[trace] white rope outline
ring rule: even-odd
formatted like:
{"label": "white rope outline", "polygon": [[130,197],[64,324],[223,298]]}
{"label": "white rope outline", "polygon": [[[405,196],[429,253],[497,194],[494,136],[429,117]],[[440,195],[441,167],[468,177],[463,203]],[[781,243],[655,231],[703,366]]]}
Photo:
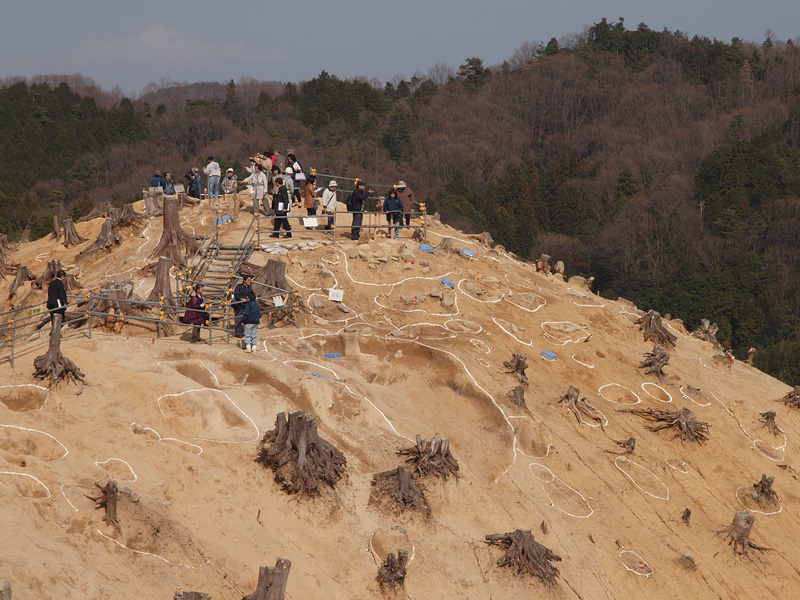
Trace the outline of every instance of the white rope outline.
{"label": "white rope outline", "polygon": [[[549,468],[539,463],[532,462],[527,466],[533,477],[542,483],[542,488],[550,503],[550,506],[571,517],[584,519],[589,518],[594,514],[594,510],[583,495],[574,488],[555,475]],[[575,515],[561,508],[555,503],[545,487],[548,484],[555,484],[556,480],[579,496],[583,502],[589,509],[589,514],[585,515]],[[541,478],[536,475],[530,467],[534,465],[543,468],[550,474],[551,478],[549,481]]]}
{"label": "white rope outline", "polygon": [[174,562],[162,556],[152,553],[136,550],[103,533],[99,529],[95,529],[98,534],[104,538],[113,542],[124,549],[141,555],[151,556],[168,564],[173,564],[194,570],[204,566],[200,565],[196,567],[188,565],[178,562]]}
{"label": "white rope outline", "polygon": [[135,422],[133,422],[128,426],[132,433],[136,434],[133,427],[138,427],[145,431],[149,431],[158,436],[156,442],[167,442],[172,441],[199,449],[199,451],[194,455],[198,456],[203,453],[203,449],[201,446],[175,438],[169,437],[163,437],[154,429],[150,427],[141,425]]}
{"label": "white rope outline", "polygon": [[507,334],[515,339],[519,343],[532,348],[535,349],[532,339],[527,342],[522,340],[509,330],[502,325],[500,321],[510,326],[509,322],[502,319],[498,319],[492,316],[492,321],[499,327]]}
{"label": "white rope outline", "polygon": [[[598,389],[598,395],[604,399],[614,404],[626,405],[630,405],[632,406],[641,403],[641,399],[637,393],[622,385],[617,383],[611,382],[613,383],[606,384],[602,386]],[[620,402],[611,399],[603,395],[602,391],[605,387],[616,386],[622,388],[627,391],[635,397],[636,397],[637,401],[632,403],[628,403]]]}
{"label": "white rope outline", "polygon": [[[639,576],[643,576],[648,579],[654,573],[654,569],[640,556],[637,552],[629,550],[622,550],[618,556],[623,566],[629,571]],[[622,554],[631,554],[635,556],[641,566],[649,569],[649,573],[641,573],[634,569],[632,569],[626,565],[622,558]]]}
{"label": "white rope outline", "polygon": [[[405,567],[410,567],[415,555],[415,544],[405,528],[399,525],[392,526],[392,530],[402,530],[408,541],[411,545],[411,554]],[[382,564],[384,561],[374,550],[372,542],[375,534],[379,531],[379,530],[374,531],[370,537],[368,543],[368,550],[378,562]]]}
{"label": "white rope outline", "polygon": [[125,464],[129,469],[132,475],[133,475],[133,479],[125,479],[117,478],[121,481],[125,481],[136,482],[138,479],[138,477],[133,469],[130,464],[126,461],[122,459],[112,457],[102,462],[96,461],[94,464],[105,471],[111,476],[111,472],[103,466],[107,464],[112,461],[120,462]]}
{"label": "white rope outline", "polygon": [[[22,473],[4,470],[0,470],[0,475],[9,475],[27,477],[35,481],[44,488],[47,492],[47,496],[43,498],[38,498],[34,496],[30,496],[20,495],[20,497],[33,500],[47,500],[53,497],[49,488],[40,480],[32,475],[26,473]],[[8,485],[3,483],[0,480],[0,485],[3,485],[5,487],[9,487]]]}
{"label": "white rope outline", "polygon": [[[580,307],[597,308],[602,308],[606,306],[606,303],[600,304],[594,304],[596,303],[588,304],[581,304],[571,300],[570,301],[572,304]],[[567,292],[573,295],[578,296],[582,298],[594,301],[594,298],[586,295],[567,286]]]}
{"label": "white rope outline", "polygon": [[10,388],[25,387],[33,387],[42,390],[46,392],[44,401],[40,407],[34,410],[26,411],[18,411],[21,412],[37,412],[42,410],[46,404],[49,397],[49,388],[48,388],[34,384],[12,384],[0,386],[0,389]]}
{"label": "white rope outline", "polygon": [[[649,382],[645,382],[641,384],[642,390],[651,397],[663,403],[669,403],[673,401],[672,396],[667,390],[660,386],[654,383]],[[649,391],[646,386],[651,386],[657,388],[663,392],[670,399],[664,400],[655,395]]]}
{"label": "white rope outline", "polygon": [[44,461],[47,462],[57,462],[65,458],[69,453],[69,451],[63,443],[50,434],[43,431],[23,427],[14,425],[6,424],[0,424],[0,427],[12,428],[30,432],[39,433],[44,435],[50,438],[62,447],[66,452],[60,457],[51,461]]}
{"label": "white rope outline", "polygon": [[[687,474],[690,472],[686,468],[686,462],[679,458],[669,458],[665,460],[665,464],[669,467],[678,472],[683,474]],[[679,468],[672,464],[672,463],[677,461]]]}
{"label": "white rope outline", "polygon": [[[645,467],[631,460],[624,456],[617,456],[614,460],[614,466],[633,483],[633,485],[643,493],[657,499],[668,501],[669,499],[669,488],[651,471]],[[659,482],[666,491],[666,496],[660,496],[650,493],[639,485],[633,477],[620,466],[618,461],[624,461],[629,463],[635,467],[644,470]]]}
{"label": "white rope outline", "polygon": [[576,358],[577,354],[573,354],[571,357],[574,361],[581,365],[590,369],[594,369],[596,367],[592,364],[584,363]]}
{"label": "white rope outline", "polygon": [[[710,392],[713,397],[737,423],[737,424],[746,437],[751,440],[752,444],[751,449],[755,450],[773,462],[783,462],[785,459],[785,451],[787,443],[787,439],[785,433],[783,434],[784,438],[784,444],[778,447],[770,446],[766,441],[752,437],[747,431],[733,412],[718,398],[714,392]],[[774,458],[758,446],[756,442],[761,442],[768,448],[770,448],[781,454],[780,458]]]}
{"label": "white rope outline", "polygon": [[222,394],[252,425],[256,431],[255,438],[242,441],[236,441],[216,440],[208,438],[196,437],[193,439],[215,443],[230,444],[238,444],[251,443],[260,439],[260,432],[253,419],[238,406],[224,391],[205,387],[187,390],[179,393],[164,394],[157,399],[157,403],[159,410],[164,417],[168,418],[161,407],[161,399],[169,397],[179,397],[192,392],[198,392],[209,391]]}
{"label": "white rope outline", "polygon": [[543,331],[545,338],[550,338],[555,343],[562,346],[568,343],[579,343],[588,340],[591,334],[586,335],[585,337],[581,337],[577,339],[571,339],[563,340],[548,332],[545,326],[551,324],[566,324],[574,326],[577,331],[586,331],[586,328],[581,327],[574,323],[567,321],[545,321],[540,324]]}
{"label": "white rope outline", "polygon": [[703,404],[695,400],[684,392],[683,386],[679,386],[679,390],[682,395],[684,399],[688,399],[695,404],[702,407],[706,407],[711,405],[710,399],[706,396],[707,403]]}
{"label": "white rope outline", "polygon": [[740,497],[740,491],[743,489],[749,489],[753,487],[745,485],[740,487],[736,489],[735,494],[737,501],[745,508],[749,511],[763,515],[770,515],[779,514],[783,508],[782,501],[778,496],[778,503],[780,507],[777,511],[766,512],[762,511],[752,508],[744,503]]}

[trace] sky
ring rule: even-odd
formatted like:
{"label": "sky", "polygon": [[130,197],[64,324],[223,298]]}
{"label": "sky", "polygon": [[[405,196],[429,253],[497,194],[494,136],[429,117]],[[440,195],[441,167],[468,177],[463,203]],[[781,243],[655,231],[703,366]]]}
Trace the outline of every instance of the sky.
{"label": "sky", "polygon": [[164,80],[183,82],[238,80],[242,77],[286,82],[312,79],[324,70],[341,78],[362,76],[384,82],[396,77],[425,73],[436,64],[445,64],[455,69],[469,57],[480,57],[486,66],[500,64],[525,42],[539,42],[581,32],[604,17],[612,22],[622,17],[628,30],[643,22],[655,30],[678,30],[728,42],[733,38],[762,43],[770,30],[774,40],[800,39],[800,0],[394,0],[295,0],[279,3],[271,0],[210,2],[206,0],[28,0],[24,2],[0,0],[0,77],[83,73],[108,91],[118,85],[127,96],[136,97],[147,84]]}

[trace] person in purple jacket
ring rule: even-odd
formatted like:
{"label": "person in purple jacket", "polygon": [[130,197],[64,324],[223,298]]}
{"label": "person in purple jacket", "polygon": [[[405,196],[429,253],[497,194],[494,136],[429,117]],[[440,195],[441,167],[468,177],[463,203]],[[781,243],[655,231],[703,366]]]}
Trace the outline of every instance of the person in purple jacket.
{"label": "person in purple jacket", "polygon": [[183,323],[193,325],[191,343],[195,343],[200,342],[201,336],[201,328],[206,322],[207,311],[205,309],[206,304],[202,295],[204,287],[200,284],[195,284],[194,290],[187,303],[187,309],[183,317]]}

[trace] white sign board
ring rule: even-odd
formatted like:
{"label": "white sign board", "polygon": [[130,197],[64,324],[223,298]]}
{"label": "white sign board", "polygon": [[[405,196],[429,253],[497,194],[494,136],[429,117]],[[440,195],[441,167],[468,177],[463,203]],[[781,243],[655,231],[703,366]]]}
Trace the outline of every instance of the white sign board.
{"label": "white sign board", "polygon": [[284,306],[284,302],[282,297],[280,296],[275,296],[274,295],[273,300],[275,306],[278,307]]}
{"label": "white sign board", "polygon": [[185,189],[184,185],[180,184],[177,184],[173,187],[175,188],[175,192],[176,194],[180,194],[185,193]]}
{"label": "white sign board", "polygon": [[315,228],[318,226],[318,222],[316,217],[304,217],[303,220],[304,227],[311,228]]}
{"label": "white sign board", "polygon": [[340,289],[329,289],[329,300],[336,302],[341,302],[343,299],[343,295],[344,291]]}

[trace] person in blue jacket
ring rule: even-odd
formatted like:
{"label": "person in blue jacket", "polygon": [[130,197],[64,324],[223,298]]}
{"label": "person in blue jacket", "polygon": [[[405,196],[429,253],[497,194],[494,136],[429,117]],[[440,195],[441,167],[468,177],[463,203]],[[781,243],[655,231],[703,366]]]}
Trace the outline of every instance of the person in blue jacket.
{"label": "person in blue jacket", "polygon": [[247,295],[248,300],[245,306],[242,321],[244,324],[244,330],[245,352],[255,352],[258,340],[258,331],[261,315],[261,311],[256,298],[255,293],[251,290]]}
{"label": "person in blue jacket", "polygon": [[384,202],[384,210],[387,216],[389,223],[394,226],[394,238],[399,240],[399,232],[402,225],[403,211],[403,204],[396,189],[392,189]]}

